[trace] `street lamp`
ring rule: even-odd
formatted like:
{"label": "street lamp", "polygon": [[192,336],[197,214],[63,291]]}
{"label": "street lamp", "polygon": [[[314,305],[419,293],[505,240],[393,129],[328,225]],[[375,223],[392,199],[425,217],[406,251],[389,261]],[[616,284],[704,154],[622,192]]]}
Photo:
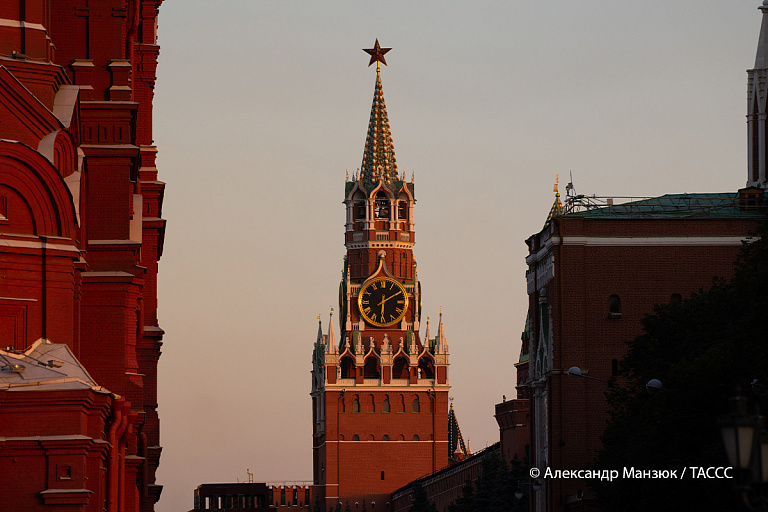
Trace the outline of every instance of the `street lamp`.
{"label": "street lamp", "polygon": [[748,399],[741,396],[731,397],[731,411],[728,416],[721,418],[719,422],[724,444],[730,465],[735,469],[737,478],[735,490],[741,497],[745,505],[751,510],[768,511],[768,498],[766,494],[768,479],[768,433],[765,428],[765,418],[761,416],[750,416],[747,412]]}
{"label": "street lamp", "polygon": [[662,382],[658,379],[654,378],[650,380],[646,383],[646,388],[649,393],[660,391],[664,389]]}
{"label": "street lamp", "polygon": [[567,372],[568,376],[577,377],[590,379],[600,381],[606,383],[610,385],[611,381],[608,380],[587,375],[583,373],[582,369],[577,366],[572,366]]}
{"label": "street lamp", "polygon": [[753,449],[756,426],[754,419],[747,414],[747,399],[741,396],[731,397],[731,413],[720,421],[721,432],[729,461],[732,467],[742,470],[747,470],[750,466]]}

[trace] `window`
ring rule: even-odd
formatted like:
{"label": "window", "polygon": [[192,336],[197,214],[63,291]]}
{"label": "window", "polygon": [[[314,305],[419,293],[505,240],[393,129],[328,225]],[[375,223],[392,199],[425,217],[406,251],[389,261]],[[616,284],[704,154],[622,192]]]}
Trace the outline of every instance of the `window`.
{"label": "window", "polygon": [[377,357],[369,357],[365,360],[364,371],[364,378],[369,379],[376,379],[380,378],[379,366]]}
{"label": "window", "polygon": [[413,437],[413,441],[419,441],[420,439],[418,435],[419,434],[414,434]]}
{"label": "window", "polygon": [[412,412],[415,413],[419,413],[420,411],[420,405],[418,397],[415,397],[412,403]]}
{"label": "window", "polygon": [[359,436],[358,434],[354,434],[352,438],[353,441],[359,441]]}
{"label": "window", "polygon": [[358,413],[360,412],[360,408],[359,399],[357,395],[356,394],[352,404],[352,412],[354,413]]}
{"label": "window", "polygon": [[[381,471],[381,479],[382,481],[385,480],[385,472],[383,471]],[[373,506],[375,506],[375,502],[374,501]]]}
{"label": "window", "polygon": [[395,361],[393,368],[392,378],[397,379],[405,379],[409,378],[409,374],[408,359],[403,356],[398,356]]}
{"label": "window", "polygon": [[355,220],[358,220],[365,219],[366,215],[366,202],[364,201],[360,201],[355,204]]}
{"label": "window", "polygon": [[387,196],[384,192],[380,192],[376,195],[375,206],[375,217],[378,219],[389,219],[389,200]]}
{"label": "window", "polygon": [[399,201],[398,202],[398,218],[401,220],[408,220],[407,217],[408,209],[408,205],[407,201],[401,200]]}
{"label": "window", "polygon": [[383,441],[390,441],[390,438],[388,434],[384,434],[382,438]]}
{"label": "window", "polygon": [[72,469],[70,465],[64,465],[59,467],[59,471],[58,478],[60,480],[68,480],[72,478]]}
{"label": "window", "polygon": [[353,357],[344,357],[341,362],[341,378],[354,379],[355,377],[355,363]]}
{"label": "window", "polygon": [[281,504],[283,507],[286,503],[286,498],[285,487],[281,488],[281,499],[280,497]]}
{"label": "window", "polygon": [[434,366],[432,360],[426,356],[419,359],[419,365],[418,363],[420,378],[430,379],[434,379]]}
{"label": "window", "polygon": [[382,406],[382,409],[383,413],[390,413],[390,406],[389,397],[387,396],[385,396]]}
{"label": "window", "polygon": [[611,295],[609,298],[609,318],[621,318],[621,301],[619,295]]}
{"label": "window", "polygon": [[368,411],[370,413],[374,413],[375,411],[375,400],[373,395],[371,393],[370,398],[370,407]]}

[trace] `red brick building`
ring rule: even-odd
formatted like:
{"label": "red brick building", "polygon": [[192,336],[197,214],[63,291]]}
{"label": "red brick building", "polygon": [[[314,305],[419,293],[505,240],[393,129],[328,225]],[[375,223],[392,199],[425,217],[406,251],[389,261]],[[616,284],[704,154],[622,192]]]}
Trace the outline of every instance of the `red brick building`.
{"label": "red brick building", "polygon": [[[32,346],[67,345],[74,359],[68,365],[82,365],[89,377],[79,385],[38,386],[34,392],[9,385],[0,389],[0,501],[10,510],[152,510],[162,488],[154,482],[160,455],[156,376],[162,333],[157,320],[157,263],[162,252],[165,222],[160,218],[164,184],[158,181],[152,137],[152,101],[158,52],[156,33],[159,0],[105,0],[97,2],[74,0],[19,0],[0,4],[0,245],[0,346],[7,347],[0,361],[0,372],[24,382],[31,365],[45,365],[47,360],[13,363],[14,356],[29,354]],[[48,367],[61,374],[58,380],[71,378],[66,367]]]}
{"label": "red brick building", "polygon": [[[604,394],[606,382],[617,374],[619,360],[624,356],[627,342],[642,333],[641,319],[659,303],[685,300],[693,293],[710,287],[714,277],[731,277],[742,244],[765,217],[766,160],[765,80],[760,79],[768,73],[768,7],[763,6],[764,19],[755,69],[749,71],[748,141],[750,154],[747,187],[735,193],[673,194],[619,203],[612,198],[576,196],[570,183],[564,206],[558,194],[544,228],[526,240],[529,251],[527,262],[528,323],[518,370],[518,398],[530,400],[531,467],[570,470],[586,468],[594,459],[608,418]],[[541,491],[531,493],[533,511],[581,510],[589,506],[590,495],[584,482],[573,479],[543,479]],[[571,367],[577,367],[582,377],[568,375]]]}
{"label": "red brick building", "polygon": [[[388,511],[391,492],[416,478],[445,467],[450,458],[448,404],[448,348],[441,315],[436,338],[431,337],[429,325],[423,338],[419,335],[422,318],[421,290],[413,254],[415,239],[414,223],[415,185],[398,172],[377,63],[375,91],[361,169],[345,185],[346,224],[345,243],[347,251],[343,266],[340,294],[338,337],[332,319],[326,336],[319,330],[314,350],[312,376],[314,485],[328,508],[348,503],[353,510]],[[371,62],[384,60],[377,41]]]}

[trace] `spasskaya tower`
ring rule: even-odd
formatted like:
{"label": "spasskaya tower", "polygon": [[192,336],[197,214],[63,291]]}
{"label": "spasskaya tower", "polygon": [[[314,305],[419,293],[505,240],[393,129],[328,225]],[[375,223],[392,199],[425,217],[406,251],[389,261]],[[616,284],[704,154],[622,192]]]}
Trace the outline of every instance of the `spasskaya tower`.
{"label": "spasskaya tower", "polygon": [[384,56],[390,49],[381,48],[377,40],[373,48],[365,50],[377,65],[374,95],[361,168],[345,184],[346,227],[345,238],[346,253],[339,292],[338,336],[335,331],[332,312],[327,334],[319,327],[314,349],[312,375],[314,484],[328,508],[349,503],[352,510],[387,511],[392,491],[423,475],[448,465],[450,453],[448,426],[448,347],[440,315],[437,335],[432,339],[428,319],[424,337],[420,337],[421,291],[413,249],[415,241],[414,218],[414,180],[398,173],[381,80],[379,63],[386,64]]}

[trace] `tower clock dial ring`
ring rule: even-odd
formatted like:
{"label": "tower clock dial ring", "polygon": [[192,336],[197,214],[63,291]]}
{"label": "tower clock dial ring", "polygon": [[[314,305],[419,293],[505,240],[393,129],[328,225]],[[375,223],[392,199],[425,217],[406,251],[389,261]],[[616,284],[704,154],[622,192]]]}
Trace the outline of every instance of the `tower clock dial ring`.
{"label": "tower clock dial ring", "polygon": [[384,327],[392,325],[402,320],[408,308],[408,294],[404,286],[397,280],[387,277],[378,277],[369,281],[362,287],[358,296],[358,309],[362,317],[367,323],[379,327]]}

